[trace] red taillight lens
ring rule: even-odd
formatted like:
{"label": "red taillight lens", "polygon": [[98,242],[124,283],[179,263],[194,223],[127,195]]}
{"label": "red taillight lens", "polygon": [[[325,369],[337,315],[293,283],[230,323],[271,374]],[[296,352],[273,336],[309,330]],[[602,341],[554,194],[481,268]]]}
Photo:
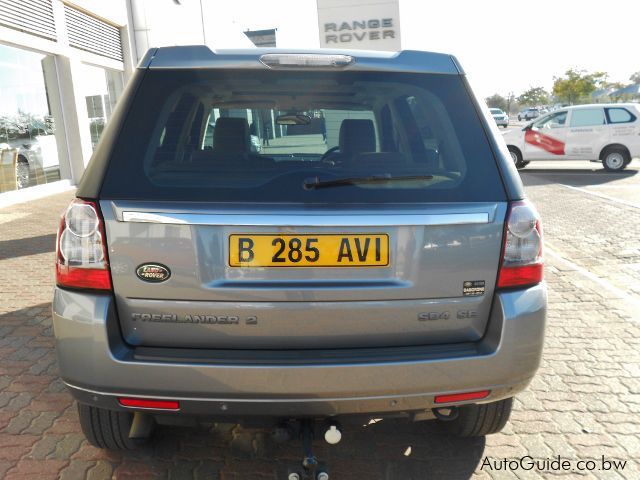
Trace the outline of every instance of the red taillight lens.
{"label": "red taillight lens", "polygon": [[63,287],[99,290],[111,290],[111,281],[104,239],[104,227],[97,206],[94,202],[76,199],[69,206],[62,217],[57,237],[56,284]]}
{"label": "red taillight lens", "polygon": [[483,390],[481,391],[467,392],[454,394],[442,395],[435,396],[434,401],[436,404],[443,403],[449,403],[466,401],[486,398],[490,394],[490,390]]}
{"label": "red taillight lens", "polygon": [[527,201],[520,201],[511,203],[507,217],[502,261],[498,276],[497,287],[502,288],[531,286],[539,283],[543,280],[542,237],[542,230],[539,216],[534,207]]}
{"label": "red taillight lens", "polygon": [[146,399],[140,398],[125,398],[121,397],[117,399],[121,405],[126,407],[141,408],[153,409],[162,410],[179,410],[179,401],[167,400]]}

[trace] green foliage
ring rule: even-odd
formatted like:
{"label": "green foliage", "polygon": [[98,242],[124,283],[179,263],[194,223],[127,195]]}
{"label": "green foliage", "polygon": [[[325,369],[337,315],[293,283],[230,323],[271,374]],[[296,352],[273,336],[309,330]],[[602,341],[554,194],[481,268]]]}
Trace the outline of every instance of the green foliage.
{"label": "green foliage", "polygon": [[569,104],[588,103],[590,100],[590,96],[596,89],[601,88],[607,85],[607,74],[603,72],[588,73],[584,70],[569,69],[565,73],[564,77],[554,77],[553,94],[561,101]]}
{"label": "green foliage", "polygon": [[549,102],[549,95],[543,87],[533,87],[528,90],[522,93],[517,99],[518,104],[523,105],[527,105],[532,106],[548,104]]}
{"label": "green foliage", "polygon": [[633,84],[640,84],[640,71],[638,71],[631,75],[629,79]]}
{"label": "green foliage", "polygon": [[485,99],[488,107],[493,108],[499,108],[506,112],[508,107],[507,99],[497,93]]}

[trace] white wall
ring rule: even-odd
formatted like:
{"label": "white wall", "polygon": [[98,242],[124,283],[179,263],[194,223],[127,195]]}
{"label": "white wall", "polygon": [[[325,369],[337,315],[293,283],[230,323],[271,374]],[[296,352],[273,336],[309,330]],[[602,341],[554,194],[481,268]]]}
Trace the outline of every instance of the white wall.
{"label": "white wall", "polygon": [[130,23],[131,37],[133,49],[137,57],[136,62],[141,59],[149,48],[178,45],[207,45],[211,48],[250,48],[254,46],[244,34],[225,14],[224,3],[207,0],[181,0],[177,3],[172,0],[128,0],[130,15]]}

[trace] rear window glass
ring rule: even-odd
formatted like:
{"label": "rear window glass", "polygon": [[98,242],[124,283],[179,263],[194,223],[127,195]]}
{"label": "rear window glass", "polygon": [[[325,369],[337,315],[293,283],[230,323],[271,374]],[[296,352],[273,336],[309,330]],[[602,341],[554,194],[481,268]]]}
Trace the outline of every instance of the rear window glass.
{"label": "rear window glass", "polygon": [[607,108],[606,110],[608,117],[610,123],[630,123],[635,121],[636,117],[627,110],[623,108]]}
{"label": "rear window glass", "polygon": [[500,201],[506,198],[490,146],[460,76],[365,72],[328,72],[148,70],[116,143],[101,191],[102,198],[226,202],[355,203],[410,203],[439,201]]}
{"label": "rear window glass", "polygon": [[603,125],[605,124],[604,110],[601,108],[596,108],[592,109],[574,109],[571,115],[570,126],[573,127],[592,126]]}

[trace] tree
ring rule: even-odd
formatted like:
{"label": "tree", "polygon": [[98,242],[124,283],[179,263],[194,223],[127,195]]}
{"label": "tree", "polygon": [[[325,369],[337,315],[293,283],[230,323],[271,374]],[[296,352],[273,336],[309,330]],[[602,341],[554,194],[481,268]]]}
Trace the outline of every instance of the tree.
{"label": "tree", "polygon": [[553,93],[560,101],[572,104],[583,102],[584,103],[590,101],[590,96],[596,89],[606,85],[607,75],[605,72],[600,72],[588,73],[584,70],[568,69],[565,73],[564,77],[554,77]]}
{"label": "tree", "polygon": [[508,103],[506,99],[497,93],[485,99],[488,107],[493,108],[499,108],[506,112]]}
{"label": "tree", "polygon": [[629,79],[633,84],[640,84],[640,71],[638,71],[631,75]]}
{"label": "tree", "polygon": [[530,105],[541,105],[549,103],[549,95],[547,91],[542,87],[533,87],[528,90],[524,92],[516,99],[519,104]]}

